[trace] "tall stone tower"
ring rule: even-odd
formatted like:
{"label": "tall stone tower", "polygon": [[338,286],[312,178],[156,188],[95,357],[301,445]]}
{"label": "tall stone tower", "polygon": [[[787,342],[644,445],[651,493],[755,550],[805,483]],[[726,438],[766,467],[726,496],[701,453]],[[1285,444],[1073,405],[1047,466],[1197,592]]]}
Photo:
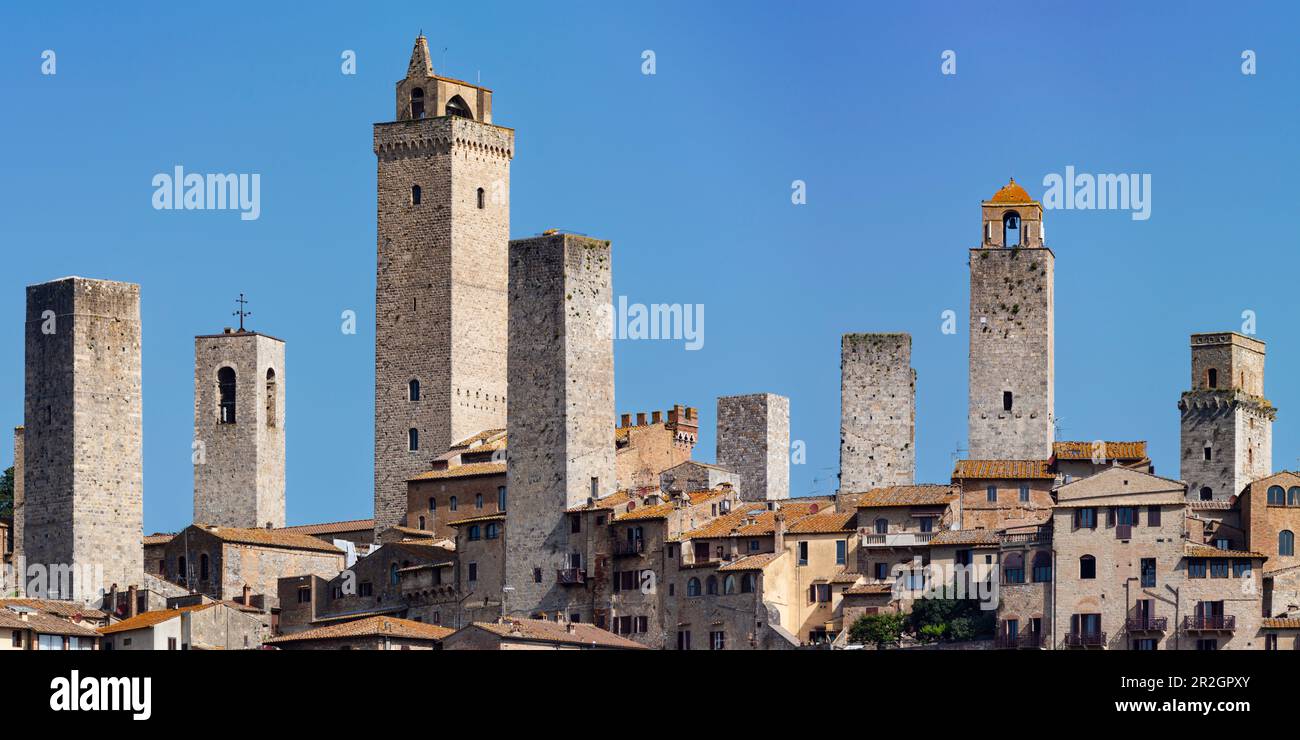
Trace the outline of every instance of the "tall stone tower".
{"label": "tall stone tower", "polygon": [[374,149],[378,160],[374,483],[376,534],[404,520],[408,478],[424,470],[456,441],[506,424],[507,256],[509,233],[509,167],[513,152],[514,131],[491,124],[491,90],[434,74],[425,37],[418,37],[405,78],[396,84],[396,121],[374,125]]}
{"label": "tall stone tower", "polygon": [[12,561],[15,567],[15,585],[21,596],[25,579],[20,566],[25,562],[24,541],[25,492],[24,427],[19,426],[14,429],[13,525],[11,534],[12,540]]}
{"label": "tall stone tower", "polygon": [[1188,496],[1193,500],[1227,500],[1238,494],[1251,482],[1272,474],[1271,449],[1271,427],[1277,411],[1264,395],[1265,342],[1232,332],[1191,335],[1192,389],[1183,393],[1179,403],[1181,415],[1181,459],[1180,476],[1188,485]]}
{"label": "tall stone tower", "polygon": [[845,334],[842,339],[841,370],[841,409],[840,492],[858,493],[885,486],[909,485],[914,482],[915,462],[915,370],[910,366],[911,336],[905,333],[888,334]]}
{"label": "tall stone tower", "polygon": [[982,205],[983,243],[969,252],[970,282],[970,321],[968,441],[970,459],[1047,459],[1051,454],[1054,432],[1054,254],[1044,243],[1041,205],[1013,180]]}
{"label": "tall stone tower", "polygon": [[141,332],[138,284],[70,277],[27,287],[24,434],[24,548],[29,566],[43,566],[51,578],[27,590],[29,596],[49,595],[88,602],[112,586],[138,585],[143,578],[142,531],[142,445]]}
{"label": "tall stone tower", "polygon": [[251,528],[285,526],[285,346],[282,340],[255,332],[226,330],[223,334],[195,336],[195,383],[194,438],[203,453],[194,466],[194,522],[218,526]]}
{"label": "tall stone tower", "polygon": [[511,241],[509,270],[510,308],[509,376],[511,393],[508,424],[509,454],[507,474],[510,504],[507,538],[506,585],[515,589],[507,598],[507,611],[523,615],[567,609],[586,586],[560,573],[591,572],[593,565],[583,562],[582,539],[572,539],[565,511],[616,490],[613,350],[610,314],[612,299],[610,243],[565,233]]}
{"label": "tall stone tower", "polygon": [[720,397],[717,402],[716,463],[740,476],[739,495],[745,501],[769,501],[789,498],[790,430],[789,398],[770,393]]}

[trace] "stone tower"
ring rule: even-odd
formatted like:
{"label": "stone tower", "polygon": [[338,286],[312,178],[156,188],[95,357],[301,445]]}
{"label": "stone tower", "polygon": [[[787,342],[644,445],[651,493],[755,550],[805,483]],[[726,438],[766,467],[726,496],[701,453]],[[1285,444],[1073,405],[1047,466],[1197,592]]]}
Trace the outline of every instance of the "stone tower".
{"label": "stone tower", "polygon": [[203,453],[194,466],[194,522],[208,525],[249,528],[285,526],[285,342],[257,332],[225,330],[222,334],[195,336],[195,383],[194,438]]}
{"label": "stone tower", "polygon": [[969,251],[970,283],[970,321],[968,441],[970,459],[1049,459],[1054,438],[1054,254],[1044,243],[1041,205],[1013,180],[982,205],[983,245]]}
{"label": "stone tower", "polygon": [[717,402],[716,464],[740,475],[739,494],[747,502],[789,499],[790,421],[789,401],[787,397],[769,393],[720,397]]}
{"label": "stone tower", "polygon": [[616,491],[613,350],[610,316],[612,301],[610,243],[564,233],[511,241],[509,266],[510,308],[509,374],[511,394],[508,423],[509,455],[507,470],[510,504],[507,535],[506,585],[514,589],[507,598],[507,612],[524,615],[561,610],[587,591],[584,584],[561,574],[595,570],[583,560],[581,541],[571,540],[566,510]]}
{"label": "stone tower", "polygon": [[894,334],[845,334],[842,339],[841,368],[841,409],[840,492],[858,493],[885,486],[910,485],[914,482],[915,460],[915,370],[910,366],[911,338],[908,333]]}
{"label": "stone tower", "polygon": [[25,562],[24,543],[25,490],[24,477],[24,427],[19,426],[14,429],[13,526],[11,534],[12,550],[12,561],[15,566],[15,586],[19,589],[20,595],[24,586],[24,579],[20,567]]}
{"label": "stone tower", "polygon": [[405,78],[396,84],[396,121],[374,125],[374,149],[378,161],[376,307],[374,505],[376,534],[404,520],[408,478],[429,468],[432,460],[457,441],[506,424],[507,262],[509,231],[509,167],[513,152],[513,130],[492,125],[491,90],[434,74],[425,37],[418,37]]}
{"label": "stone tower", "polygon": [[1264,396],[1265,342],[1236,333],[1227,332],[1191,335],[1192,389],[1183,393],[1179,403],[1181,415],[1181,479],[1188,484],[1188,496],[1194,500],[1227,500],[1238,494],[1251,482],[1272,474],[1271,453],[1271,427],[1277,411]]}
{"label": "stone tower", "polygon": [[123,588],[140,583],[143,577],[142,532],[142,447],[141,332],[138,284],[70,277],[27,287],[25,343],[24,506],[24,548],[29,568],[42,565],[51,578],[43,583],[29,583],[28,594],[88,601],[115,584]]}

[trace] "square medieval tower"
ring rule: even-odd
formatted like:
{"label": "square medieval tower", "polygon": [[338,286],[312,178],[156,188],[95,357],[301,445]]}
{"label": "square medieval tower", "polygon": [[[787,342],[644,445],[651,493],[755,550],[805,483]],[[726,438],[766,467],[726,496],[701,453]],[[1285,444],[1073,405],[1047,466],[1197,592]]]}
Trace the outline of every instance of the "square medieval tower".
{"label": "square medieval tower", "polygon": [[431,461],[455,442],[485,430],[505,428],[509,211],[509,169],[513,151],[514,131],[491,124],[491,90],[434,74],[425,37],[416,40],[406,77],[397,83],[397,121],[374,125],[374,149],[378,161],[375,400],[374,509],[376,534],[404,520],[408,479],[429,468]]}
{"label": "square medieval tower", "polygon": [[1044,243],[1041,205],[1013,180],[982,205],[983,239],[981,247],[969,250],[970,284],[970,318],[968,443],[970,459],[1047,459],[1051,455],[1054,432],[1054,254]]}

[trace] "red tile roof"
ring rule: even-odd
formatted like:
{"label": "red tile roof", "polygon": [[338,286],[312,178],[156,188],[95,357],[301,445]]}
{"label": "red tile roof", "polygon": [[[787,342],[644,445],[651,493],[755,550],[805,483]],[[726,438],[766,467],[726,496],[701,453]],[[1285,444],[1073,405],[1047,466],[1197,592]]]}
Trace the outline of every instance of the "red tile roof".
{"label": "red tile roof", "polygon": [[165,610],[149,611],[106,627],[99,628],[98,632],[105,635],[151,627],[177,617],[184,613],[201,611],[218,606],[221,604],[215,602]]}
{"label": "red tile roof", "polygon": [[562,623],[533,619],[508,619],[504,622],[475,622],[463,629],[482,629],[507,640],[521,640],[525,641],[632,649],[647,649],[645,646],[586,623]]}
{"label": "red tile roof", "polygon": [[[1103,441],[1098,451],[1100,457],[1107,460],[1117,459],[1123,461],[1135,461],[1147,459],[1147,443],[1143,441],[1127,441],[1123,442]],[[1095,442],[1083,441],[1061,441],[1053,443],[1053,454],[1059,460],[1092,460]]]}
{"label": "red tile roof", "polygon": [[435,480],[477,476],[505,474],[506,470],[506,462],[482,462],[465,464],[443,470],[432,470],[421,473],[408,479],[408,481],[414,481]]}
{"label": "red tile roof", "polygon": [[1055,475],[1050,469],[1048,460],[959,460],[952,475],[953,479],[1003,480],[1054,479]]}
{"label": "red tile roof", "polygon": [[976,547],[995,547],[1000,545],[999,533],[995,530],[979,529],[969,530],[943,530],[934,535],[929,544],[933,546],[956,545],[970,545]]}
{"label": "red tile roof", "polygon": [[750,555],[720,566],[718,569],[720,572],[731,571],[761,570],[767,565],[780,557],[782,553],[761,553],[763,554]]}
{"label": "red tile roof", "polygon": [[895,486],[872,489],[861,495],[857,501],[857,508],[895,507],[900,506],[943,506],[955,500],[957,493],[952,484],[924,484],[920,485]]}
{"label": "red tile roof", "polygon": [[439,642],[455,631],[445,627],[386,616],[374,616],[307,630],[265,640],[265,644],[278,644],[363,637],[388,637],[429,640]]}
{"label": "red tile roof", "polygon": [[1268,629],[1300,629],[1300,618],[1264,618],[1262,621],[1262,627]]}
{"label": "red tile roof", "polygon": [[299,532],[280,529],[220,527],[195,523],[194,526],[227,543],[270,547],[277,548],[308,550],[321,552],[342,554],[342,550],[313,536]]}
{"label": "red tile roof", "polygon": [[341,533],[373,529],[375,525],[375,519],[360,519],[283,527],[281,530],[313,535]]}
{"label": "red tile roof", "polygon": [[1225,550],[1210,546],[1190,543],[1185,543],[1185,556],[1199,558],[1237,558],[1268,559],[1267,555],[1260,553],[1248,551]]}

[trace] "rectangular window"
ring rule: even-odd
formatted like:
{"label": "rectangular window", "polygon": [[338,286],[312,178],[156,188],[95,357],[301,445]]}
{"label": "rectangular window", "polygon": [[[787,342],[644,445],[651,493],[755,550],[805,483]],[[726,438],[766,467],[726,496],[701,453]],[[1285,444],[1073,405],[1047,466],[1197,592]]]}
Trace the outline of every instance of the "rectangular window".
{"label": "rectangular window", "polygon": [[1076,510],[1074,518],[1075,529],[1096,529],[1096,508],[1082,508]]}
{"label": "rectangular window", "polygon": [[710,632],[710,650],[721,650],[725,649],[725,633],[721,631],[717,631],[713,632]]}
{"label": "rectangular window", "polygon": [[1150,527],[1158,527],[1161,523],[1161,508],[1157,505],[1148,506],[1147,525]]}
{"label": "rectangular window", "polygon": [[167,650],[172,651],[177,650],[177,638],[167,638]]}
{"label": "rectangular window", "polygon": [[1021,484],[1019,488],[1019,498],[1021,502],[1028,503],[1030,500],[1030,488],[1028,484]]}
{"label": "rectangular window", "polygon": [[1003,391],[1003,403],[1004,411],[1011,411],[1013,408],[1013,395],[1011,391]]}
{"label": "rectangular window", "polygon": [[1209,446],[1204,447],[1203,456],[1204,461],[1212,461],[1212,448]]}
{"label": "rectangular window", "polygon": [[498,510],[502,512],[506,511],[507,499],[507,486],[498,486]]}
{"label": "rectangular window", "polygon": [[987,501],[991,503],[997,503],[997,488],[993,485],[989,485],[986,490]]}
{"label": "rectangular window", "polygon": [[21,649],[23,645],[23,633],[19,630],[13,630],[11,635],[12,647],[17,649]]}
{"label": "rectangular window", "polygon": [[1230,562],[1226,559],[1222,558],[1216,558],[1211,560],[1210,569],[1210,574],[1212,578],[1225,578],[1229,577]]}
{"label": "rectangular window", "polygon": [[847,540],[838,540],[836,543],[836,565],[842,565],[846,564],[847,552]]}
{"label": "rectangular window", "polygon": [[1233,576],[1239,578],[1250,577],[1252,572],[1250,560],[1245,560],[1237,559],[1233,561]]}
{"label": "rectangular window", "polygon": [[677,650],[691,650],[691,633],[687,630],[679,630],[677,633]]}
{"label": "rectangular window", "polygon": [[798,543],[798,565],[808,565],[808,541],[802,541]]}
{"label": "rectangular window", "polygon": [[477,580],[477,562],[469,562],[467,570],[467,577],[468,581],[473,582]]}
{"label": "rectangular window", "polygon": [[570,533],[581,533],[581,515],[577,514],[570,515]]}
{"label": "rectangular window", "polygon": [[299,587],[297,591],[297,603],[303,604],[310,602],[310,598],[311,592],[310,587]]}
{"label": "rectangular window", "polygon": [[934,531],[934,526],[935,518],[927,516],[919,519],[920,531],[923,533],[930,533]]}
{"label": "rectangular window", "polygon": [[358,594],[362,597],[369,597],[373,595],[373,584],[370,582],[364,582],[358,585]]}
{"label": "rectangular window", "polygon": [[760,541],[755,539],[756,540],[749,540],[748,544],[748,548],[750,552],[757,552],[760,547]]}
{"label": "rectangular window", "polygon": [[880,581],[886,580],[889,578],[890,564],[885,562],[875,563],[875,578]]}
{"label": "rectangular window", "polygon": [[1151,638],[1145,638],[1141,639],[1137,639],[1133,641],[1133,650],[1150,651],[1156,650],[1156,640]]}
{"label": "rectangular window", "polygon": [[1218,647],[1217,639],[1197,639],[1197,650],[1202,651],[1215,651]]}
{"label": "rectangular window", "polygon": [[1119,525],[1127,525],[1132,526],[1138,524],[1137,517],[1137,511],[1136,507],[1114,507],[1116,523]]}
{"label": "rectangular window", "polygon": [[1141,585],[1145,588],[1152,588],[1156,586],[1156,558],[1143,558],[1140,565],[1141,573]]}
{"label": "rectangular window", "polygon": [[1187,576],[1190,578],[1206,578],[1206,559],[1197,558],[1187,560]]}

